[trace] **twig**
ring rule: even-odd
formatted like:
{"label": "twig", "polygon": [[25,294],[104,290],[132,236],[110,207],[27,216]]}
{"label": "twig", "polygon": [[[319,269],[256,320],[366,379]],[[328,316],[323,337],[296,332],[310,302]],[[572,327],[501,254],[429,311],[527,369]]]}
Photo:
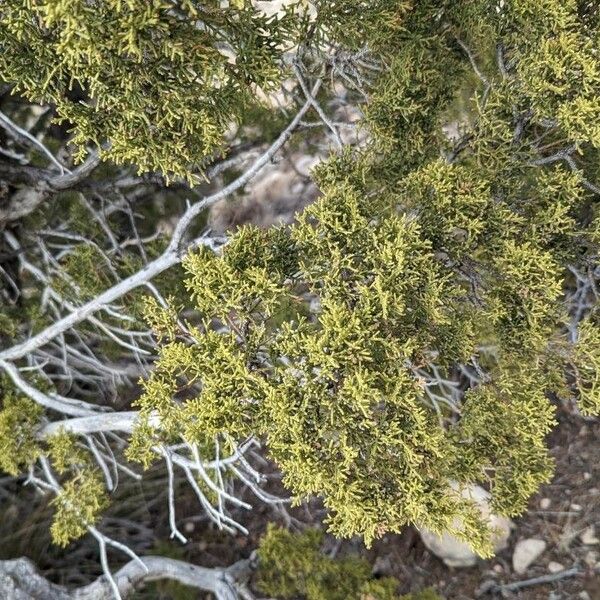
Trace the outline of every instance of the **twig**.
{"label": "twig", "polygon": [[40,142],[37,138],[24,129],[19,126],[10,119],[4,113],[0,112],[0,123],[3,128],[14,136],[23,140],[39,149],[60,171],[63,176],[66,172],[68,174],[71,172],[63,166],[48,149],[45,145]]}
{"label": "twig", "polygon": [[[203,236],[182,246],[182,242],[190,226],[197,216],[207,208],[232,194],[252,180],[262,168],[268,164],[289,139],[299,123],[313,104],[308,99],[290,123],[271,146],[255,161],[251,167],[238,178],[218,192],[189,207],[178,222],[169,244],[163,254],[132,275],[113,286],[24,342],[0,352],[0,361],[15,360],[23,357],[44,345],[101,309],[136,288],[141,286],[169,268],[180,263],[187,251],[199,245],[214,246],[214,241]],[[316,94],[320,86],[320,81],[312,89],[312,95]]]}
{"label": "twig", "polygon": [[489,581],[484,583],[478,590],[477,594],[478,598],[487,593],[498,593],[503,594],[513,592],[523,588],[538,585],[555,582],[560,580],[577,576],[581,572],[580,568],[576,566],[569,569],[564,570],[557,573],[549,574],[506,584],[499,584]]}

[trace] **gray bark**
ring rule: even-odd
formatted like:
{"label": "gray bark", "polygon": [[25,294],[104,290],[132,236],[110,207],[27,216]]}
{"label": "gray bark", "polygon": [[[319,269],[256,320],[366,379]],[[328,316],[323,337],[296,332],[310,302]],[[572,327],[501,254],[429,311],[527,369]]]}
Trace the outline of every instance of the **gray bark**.
{"label": "gray bark", "polygon": [[[146,571],[135,561],[129,562],[113,575],[115,581],[121,595],[124,599],[146,582],[161,579],[172,579],[186,585],[214,593],[217,600],[238,600],[237,582],[248,578],[252,568],[250,560],[243,560],[227,568],[204,568],[181,561],[157,556],[148,556],[141,558],[148,571]],[[72,590],[52,583],[39,574],[33,563],[27,557],[13,560],[0,561],[0,598],[14,600],[112,600],[114,596],[110,585],[106,577],[102,576],[89,585]]]}

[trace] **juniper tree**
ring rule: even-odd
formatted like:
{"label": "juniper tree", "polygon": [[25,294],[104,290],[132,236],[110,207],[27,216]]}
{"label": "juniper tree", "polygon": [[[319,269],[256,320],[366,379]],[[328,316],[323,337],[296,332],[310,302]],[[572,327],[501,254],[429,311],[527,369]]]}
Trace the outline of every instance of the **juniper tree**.
{"label": "juniper tree", "polygon": [[[249,486],[260,501],[280,502],[259,487],[260,474],[246,456],[262,443],[296,502],[318,495],[329,512],[328,527],[337,536],[362,535],[366,542],[410,524],[459,535],[485,557],[491,554],[490,531],[464,490],[476,482],[489,488],[494,510],[510,516],[524,512],[529,497],[553,475],[545,438],[554,425],[557,403],[590,416],[599,412],[600,337],[596,307],[600,128],[600,12],[595,2],[538,0],[292,2],[269,17],[251,2],[7,1],[0,9],[1,76],[29,101],[50,104],[72,133],[63,139],[78,148],[72,159],[85,161],[71,173],[23,127],[4,117],[4,127],[27,153],[18,159],[12,149],[1,165],[9,187],[3,221],[41,216],[64,236],[81,227],[63,255],[46,246],[29,252],[10,230],[4,237],[25,272],[46,290],[30,304],[53,305],[55,313],[35,313],[33,334],[8,311],[4,315],[6,348],[0,351],[5,407],[0,419],[1,467],[11,473],[29,470],[29,481],[57,495],[53,538],[61,544],[89,531],[99,542],[107,575],[106,544],[133,553],[95,527],[109,501],[114,453],[147,467],[159,460],[167,464],[171,534],[184,541],[175,518],[174,470],[181,470],[209,517],[224,529],[246,530],[227,507],[247,505],[236,495],[240,485]],[[241,228],[222,240],[201,229],[202,215],[217,201],[238,194],[288,143],[293,133],[304,144],[328,143],[327,155],[312,175],[321,195],[291,226]],[[104,206],[119,206],[124,189],[142,189],[140,210],[151,216],[150,196],[157,185],[166,198],[193,197],[178,216],[170,238],[145,247],[132,210],[123,240]],[[116,357],[143,365],[142,391],[130,411],[113,411],[84,395],[88,384],[120,393],[120,385],[107,386],[106,362]],[[345,144],[335,110],[342,104],[358,106],[362,114],[360,144]],[[47,207],[56,201],[72,208],[69,222]],[[92,226],[75,211],[81,204],[97,218]],[[283,107],[268,102],[274,90],[285,90]],[[126,443],[104,436],[117,431],[131,434]],[[80,386],[64,387],[59,368]],[[254,163],[238,154],[259,147]],[[154,175],[130,175],[125,164]],[[96,498],[80,506],[77,498]]]}

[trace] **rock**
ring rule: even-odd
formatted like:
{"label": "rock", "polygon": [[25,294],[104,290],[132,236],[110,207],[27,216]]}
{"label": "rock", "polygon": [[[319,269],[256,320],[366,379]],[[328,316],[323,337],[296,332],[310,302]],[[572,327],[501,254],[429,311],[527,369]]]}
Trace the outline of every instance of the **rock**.
{"label": "rock", "polygon": [[546,510],[549,508],[551,504],[551,500],[548,498],[542,498],[540,502],[540,509],[542,510]]}
{"label": "rock", "polygon": [[565,567],[561,563],[553,561],[550,561],[548,565],[548,571],[551,573],[557,573],[564,570]]}
{"label": "rock", "polygon": [[600,539],[596,536],[594,527],[593,525],[586,528],[579,536],[581,541],[585,545],[596,545],[600,543]]}
{"label": "rock", "polygon": [[545,541],[538,539],[530,538],[528,539],[520,540],[515,547],[512,559],[513,570],[519,574],[523,574],[527,569],[544,551],[547,545]]}
{"label": "rock", "polygon": [[582,506],[581,505],[576,503],[572,503],[570,506],[570,508],[573,512],[574,511],[578,512],[582,510]]}
{"label": "rock", "polygon": [[195,524],[191,521],[186,521],[184,525],[184,529],[186,533],[192,533],[195,529]]}
{"label": "rock", "polygon": [[[442,560],[447,565],[453,567],[467,567],[476,564],[478,557],[466,543],[459,540],[453,535],[446,533],[440,536],[424,528],[419,531],[422,541],[430,552]],[[494,538],[494,549],[496,553],[506,548],[513,522],[507,518],[491,514],[489,503],[490,494],[479,486],[473,485],[463,491],[461,496],[472,499],[479,507],[483,516],[487,518],[490,524],[496,531]],[[460,522],[454,524],[460,529]]]}
{"label": "rock", "polygon": [[[252,3],[255,8],[262,12],[267,16],[279,15],[280,17],[284,15],[286,6],[290,5],[296,0],[254,0]],[[316,14],[316,10],[311,3],[307,3],[308,13],[313,18]]]}
{"label": "rock", "polygon": [[584,557],[584,561],[589,567],[593,568],[597,565],[598,561],[598,554],[595,550],[591,550],[586,553]]}
{"label": "rock", "polygon": [[468,567],[476,564],[477,560],[477,555],[463,542],[451,535],[446,533],[440,536],[426,529],[419,531],[422,540],[429,551],[442,560],[447,566],[454,567]]}

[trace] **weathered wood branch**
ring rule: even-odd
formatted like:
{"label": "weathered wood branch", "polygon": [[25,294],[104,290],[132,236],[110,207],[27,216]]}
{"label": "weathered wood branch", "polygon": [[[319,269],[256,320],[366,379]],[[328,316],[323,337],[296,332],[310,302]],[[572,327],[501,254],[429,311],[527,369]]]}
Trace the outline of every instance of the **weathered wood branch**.
{"label": "weathered wood branch", "polygon": [[[204,568],[182,561],[156,556],[146,556],[141,559],[146,569],[133,559],[118,571],[113,576],[122,598],[127,597],[146,582],[163,579],[171,579],[186,585],[213,593],[218,600],[238,600],[237,584],[247,579],[252,571],[253,563],[251,559],[240,561],[227,568]],[[52,583],[39,574],[33,563],[27,557],[14,560],[0,561],[0,597],[15,600],[113,600],[112,588],[104,575],[89,585],[72,590]]]}
{"label": "weathered wood branch", "polygon": [[[161,273],[180,262],[185,254],[196,245],[204,243],[209,244],[211,240],[199,239],[186,243],[185,239],[194,220],[205,210],[217,202],[228,197],[247,184],[269,163],[290,138],[304,116],[312,106],[311,101],[307,100],[289,124],[271,146],[240,176],[221,190],[190,206],[181,217],[166,249],[159,257],[145,265],[142,269],[105,291],[40,332],[19,344],[0,352],[0,360],[7,361],[16,360],[43,346],[56,337],[134,289],[145,284]],[[319,88],[319,83],[312,89],[312,97],[316,94]]]}
{"label": "weathered wood branch", "polygon": [[0,223],[4,223],[17,220],[31,213],[53,193],[75,187],[87,179],[94,170],[101,162],[98,152],[94,151],[90,153],[87,160],[71,172],[66,172],[57,176],[46,170],[28,166],[10,165],[6,163],[0,163],[0,173],[5,180],[11,183],[23,183],[24,187],[17,189],[12,195],[5,206],[0,207]]}

